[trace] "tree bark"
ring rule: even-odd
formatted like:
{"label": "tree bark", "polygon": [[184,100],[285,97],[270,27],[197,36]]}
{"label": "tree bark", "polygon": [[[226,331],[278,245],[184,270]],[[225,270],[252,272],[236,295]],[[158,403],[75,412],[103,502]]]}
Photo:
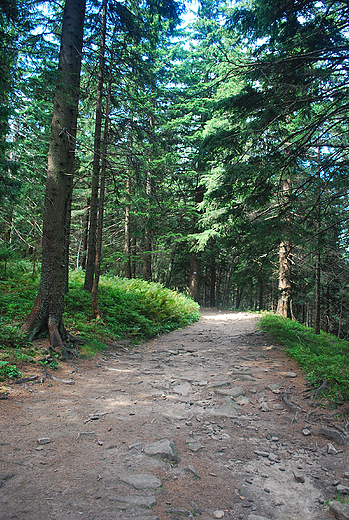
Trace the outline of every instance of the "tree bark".
{"label": "tree bark", "polygon": [[67,261],[67,253],[70,217],[69,213],[74,171],[76,135],[80,81],[81,58],[85,9],[85,0],[66,0],[63,21],[58,71],[58,79],[55,93],[48,160],[46,189],[43,221],[42,260],[41,277],[37,297],[32,310],[22,327],[20,331],[28,334],[29,339],[33,339],[38,334],[48,331],[52,348],[59,346],[65,351],[62,338],[65,334],[63,323],[64,296],[66,291]]}
{"label": "tree bark", "polygon": [[102,158],[101,178],[100,189],[98,219],[98,226],[96,250],[95,268],[95,272],[91,295],[92,308],[96,319],[101,319],[101,314],[98,303],[97,296],[99,283],[101,262],[102,244],[103,230],[104,210],[105,188],[105,184],[107,160],[108,133],[109,129],[109,123],[110,101],[111,95],[112,73],[112,57],[111,61],[108,86],[106,112],[105,119],[104,132]]}
{"label": "tree bark", "polygon": [[[148,281],[152,281],[152,267],[151,263],[152,259],[152,236],[149,219],[150,219],[150,210],[148,210],[147,218],[147,222],[145,227],[144,236],[144,258],[143,256],[144,264],[144,280]],[[151,174],[152,173],[148,172],[146,182],[146,194],[149,200],[150,205],[152,189],[151,182]]]}
{"label": "tree bark", "polygon": [[189,292],[190,296],[194,301],[198,301],[199,289],[199,262],[197,254],[195,251],[192,251],[191,256],[190,270],[189,279]]}
{"label": "tree bark", "polygon": [[290,317],[290,309],[289,311],[291,292],[291,278],[290,280],[291,267],[290,244],[284,240],[280,245],[279,250],[279,286],[278,284],[279,294],[278,304],[276,314],[285,317]]}
{"label": "tree bark", "polygon": [[107,10],[107,0],[103,0],[102,12],[99,59],[98,80],[97,89],[96,110],[95,123],[94,146],[94,152],[92,178],[90,206],[90,220],[88,240],[88,245],[84,289],[88,291],[92,291],[95,271],[96,247],[96,237],[98,221],[98,197],[100,169],[101,143],[102,115],[102,105],[104,77],[105,55],[106,18]]}

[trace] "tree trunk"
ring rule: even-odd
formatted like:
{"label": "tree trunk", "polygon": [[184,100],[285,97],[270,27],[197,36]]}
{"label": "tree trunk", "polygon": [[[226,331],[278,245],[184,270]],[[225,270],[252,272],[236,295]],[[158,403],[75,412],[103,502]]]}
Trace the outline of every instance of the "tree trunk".
{"label": "tree trunk", "polygon": [[214,257],[211,262],[210,269],[210,307],[215,307],[216,301],[216,266],[215,257]]}
{"label": "tree trunk", "polygon": [[97,88],[96,111],[95,121],[94,150],[92,180],[90,206],[90,220],[88,242],[88,248],[86,266],[84,289],[88,291],[92,291],[95,271],[96,247],[96,239],[98,215],[98,198],[100,167],[101,145],[102,113],[102,105],[104,77],[105,53],[106,20],[107,8],[107,0],[103,0],[102,11],[99,58],[98,81]]}
{"label": "tree trunk", "polygon": [[81,256],[81,261],[80,263],[82,270],[86,270],[86,258],[88,245],[88,241],[89,219],[89,215],[90,199],[88,199],[87,202],[87,207],[85,216],[84,221],[83,238],[83,242]]}
{"label": "tree trunk", "polygon": [[69,205],[73,183],[80,77],[81,59],[85,5],[85,0],[66,0],[63,21],[57,85],[55,93],[48,159],[47,176],[43,221],[43,246],[41,276],[38,294],[32,310],[22,327],[20,332],[26,332],[30,340],[42,332],[48,331],[52,348],[58,345],[65,351],[62,337],[65,333],[63,322],[64,295],[66,291],[67,245],[70,203]]}
{"label": "tree trunk", "polygon": [[279,294],[278,304],[276,314],[285,317],[290,317],[290,309],[289,311],[291,292],[291,282],[290,278],[291,268],[291,263],[290,244],[284,240],[280,245],[279,250],[279,286],[278,284]]}
{"label": "tree trunk", "polygon": [[[152,267],[151,263],[152,251],[152,242],[150,225],[149,221],[150,217],[150,213],[148,210],[147,221],[144,233],[144,280],[148,281],[152,281]],[[151,194],[152,190],[151,183],[151,175],[148,171],[146,182],[146,193],[148,197],[150,203]]]}
{"label": "tree trunk", "polygon": [[192,251],[191,256],[190,272],[189,279],[189,292],[190,296],[194,301],[198,301],[199,289],[199,262],[197,254],[195,251]]}
{"label": "tree trunk", "polygon": [[101,262],[102,243],[103,231],[104,210],[105,188],[105,184],[107,160],[108,134],[109,130],[109,119],[112,78],[112,55],[111,60],[108,85],[107,101],[105,119],[102,157],[101,178],[100,187],[98,219],[97,241],[96,246],[95,272],[91,295],[92,308],[94,313],[95,319],[101,319],[101,313],[98,304],[97,296],[99,283]]}

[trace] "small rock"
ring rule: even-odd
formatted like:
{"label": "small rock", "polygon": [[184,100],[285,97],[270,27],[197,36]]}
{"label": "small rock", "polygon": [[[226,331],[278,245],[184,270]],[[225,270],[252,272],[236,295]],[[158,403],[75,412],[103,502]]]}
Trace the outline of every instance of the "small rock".
{"label": "small rock", "polygon": [[266,401],[264,400],[263,399],[260,403],[259,408],[262,412],[266,412],[270,411],[270,409]]}
{"label": "small rock", "polygon": [[285,375],[286,378],[296,378],[298,374],[294,372],[287,372]]}
{"label": "small rock", "polygon": [[204,447],[198,440],[195,440],[188,438],[186,441],[188,449],[193,452],[197,452],[198,451]]}
{"label": "small rock", "polygon": [[272,453],[271,452],[268,456],[268,459],[271,461],[275,462],[279,460],[279,457],[276,455]]}
{"label": "small rock", "polygon": [[278,384],[270,384],[265,388],[273,392],[277,392],[280,391],[280,385]]}
{"label": "small rock", "polygon": [[191,390],[191,385],[187,382],[173,387],[172,391],[183,396],[188,396]]}
{"label": "small rock", "polygon": [[171,441],[167,439],[162,439],[164,440],[157,441],[149,444],[145,446],[143,451],[148,455],[158,457],[168,462],[178,462],[178,456],[175,444]]}
{"label": "small rock", "polygon": [[329,503],[329,511],[334,515],[336,519],[341,520],[349,520],[349,504],[343,504],[339,502],[333,501]]}
{"label": "small rock", "polygon": [[192,465],[188,465],[185,469],[191,473],[196,477],[199,479],[201,478],[198,473],[194,466]]}
{"label": "small rock", "polygon": [[349,472],[345,472],[344,474],[344,478],[349,479]]}
{"label": "small rock", "polygon": [[213,512],[213,514],[214,518],[219,519],[224,517],[224,511],[220,510],[217,510]]}
{"label": "small rock", "polygon": [[234,398],[234,401],[238,404],[242,406],[245,405],[249,404],[249,402],[250,402],[248,398],[244,396],[240,396],[236,398]]}
{"label": "small rock", "polygon": [[339,493],[348,495],[349,493],[349,487],[345,486],[338,484],[340,485],[337,485],[336,489]]}
{"label": "small rock", "polygon": [[45,445],[51,443],[51,439],[48,437],[43,437],[45,438],[41,438],[37,439],[38,444],[41,445]]}
{"label": "small rock", "polygon": [[311,431],[308,429],[306,428],[302,430],[302,432],[304,436],[308,436],[311,435]]}
{"label": "small rock", "polygon": [[305,479],[303,475],[296,470],[293,471],[293,472],[295,480],[297,481],[295,482],[301,483],[305,483]]}
{"label": "small rock", "polygon": [[40,451],[44,449],[43,446],[42,447],[41,445],[37,447],[36,450],[36,451]]}
{"label": "small rock", "polygon": [[270,452],[259,450],[254,450],[254,453],[259,456],[265,457],[269,457],[270,453]]}
{"label": "small rock", "polygon": [[284,408],[283,404],[279,403],[274,403],[273,405],[273,409],[278,410],[283,410]]}
{"label": "small rock", "polygon": [[264,488],[264,490],[266,493],[270,493],[270,489],[268,488]]}
{"label": "small rock", "polygon": [[334,444],[328,443],[327,446],[327,453],[330,454],[334,455],[338,454],[338,452],[334,446],[332,445]]}

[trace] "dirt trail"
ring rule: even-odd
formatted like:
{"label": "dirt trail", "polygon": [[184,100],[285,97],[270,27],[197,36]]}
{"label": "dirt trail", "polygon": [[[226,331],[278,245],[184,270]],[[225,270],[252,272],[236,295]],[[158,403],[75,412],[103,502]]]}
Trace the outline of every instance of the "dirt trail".
{"label": "dirt trail", "polygon": [[172,520],[197,516],[200,520],[211,520],[215,518],[257,520],[323,520],[332,518],[325,503],[337,495],[337,485],[348,486],[348,448],[340,445],[341,436],[330,438],[336,430],[319,429],[319,424],[305,423],[314,417],[316,410],[302,393],[306,387],[300,372],[282,350],[270,344],[266,335],[256,330],[257,315],[243,313],[225,313],[203,308],[201,321],[187,328],[158,338],[129,351],[122,348],[110,351],[96,359],[66,364],[54,373],[57,378],[76,381],[71,385],[50,379],[11,385],[9,398],[0,402],[0,519],[43,520],[103,520]]}

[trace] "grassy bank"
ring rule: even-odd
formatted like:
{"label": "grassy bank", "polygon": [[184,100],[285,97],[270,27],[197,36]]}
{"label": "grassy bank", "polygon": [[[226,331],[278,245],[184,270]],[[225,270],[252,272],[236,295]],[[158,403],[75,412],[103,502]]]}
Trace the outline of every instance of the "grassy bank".
{"label": "grassy bank", "polygon": [[[186,326],[199,318],[199,306],[194,302],[183,295],[165,288],[159,284],[145,282],[137,279],[130,280],[113,277],[101,277],[99,292],[99,303],[104,323],[96,322],[93,316],[91,305],[90,294],[83,290],[83,273],[78,271],[70,273],[70,285],[65,304],[64,319],[65,326],[73,334],[85,340],[81,351],[91,356],[96,350],[103,350],[109,344],[123,340],[129,340],[131,344]],[[26,345],[25,339],[18,334],[19,328],[30,311],[37,293],[38,281],[34,281],[23,274],[20,278],[7,280],[0,283],[0,376],[15,374],[13,366],[17,361],[32,361],[37,354],[30,345]]]}
{"label": "grassy bank", "polygon": [[260,329],[268,332],[272,340],[286,347],[287,354],[295,360],[304,373],[308,382],[316,388],[321,386],[325,381],[324,392],[333,399],[339,402],[349,400],[349,343],[334,336],[323,332],[316,334],[313,329],[304,326],[297,322],[274,315],[267,314],[259,322]]}

